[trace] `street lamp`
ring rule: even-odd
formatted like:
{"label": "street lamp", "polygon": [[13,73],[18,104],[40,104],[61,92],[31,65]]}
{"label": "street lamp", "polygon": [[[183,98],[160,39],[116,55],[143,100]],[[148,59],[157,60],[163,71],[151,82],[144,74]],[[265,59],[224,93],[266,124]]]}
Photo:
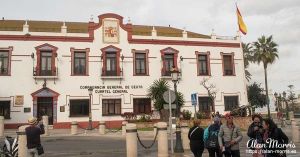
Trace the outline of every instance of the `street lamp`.
{"label": "street lamp", "polygon": [[281,94],[283,94],[283,101],[285,102],[286,110],[286,120],[289,120],[289,114],[288,116],[289,112],[289,108],[286,98],[286,92],[285,91]]}
{"label": "street lamp", "polygon": [[176,99],[175,97],[176,109],[176,142],[174,150],[174,152],[178,153],[182,153],[184,152],[181,138],[180,120],[179,118],[180,108],[178,104],[177,91],[177,84],[179,76],[179,72],[180,73],[174,66],[171,71],[172,82],[174,83],[174,88]]}
{"label": "street lamp", "polygon": [[88,87],[89,97],[89,122],[87,130],[92,130],[93,129],[92,126],[92,119],[91,106],[92,106],[91,103],[92,98],[91,100],[93,92],[93,88],[91,86],[89,89]]}
{"label": "street lamp", "polygon": [[275,100],[275,104],[277,107],[277,112],[279,112],[279,106],[278,99],[278,95],[276,91],[274,94]]}

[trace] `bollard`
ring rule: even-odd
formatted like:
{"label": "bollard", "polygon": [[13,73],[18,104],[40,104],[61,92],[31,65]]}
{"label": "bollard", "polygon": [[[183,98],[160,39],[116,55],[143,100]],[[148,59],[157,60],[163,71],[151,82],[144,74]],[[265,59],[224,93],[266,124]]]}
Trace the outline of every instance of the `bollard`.
{"label": "bollard", "polygon": [[128,122],[127,121],[123,121],[122,124],[122,134],[123,136],[126,135],[126,124],[128,124]]}
{"label": "bollard", "polygon": [[20,126],[17,132],[18,138],[18,157],[27,157],[27,145],[26,147],[27,143],[27,140],[25,130],[25,128],[29,126],[30,125],[23,125],[25,126]]}
{"label": "bollard", "polygon": [[78,123],[76,121],[72,121],[71,124],[71,135],[76,135],[77,133],[78,127]]}
{"label": "bollard", "polygon": [[106,130],[105,125],[105,121],[99,121],[99,133],[100,135],[104,135],[105,133],[105,128]]}
{"label": "bollard", "polygon": [[181,126],[182,139],[183,149],[187,150],[190,149],[189,142],[188,134],[189,130],[189,128],[187,123],[182,123]]}
{"label": "bollard", "polygon": [[158,157],[166,157],[170,156],[168,154],[168,144],[167,127],[167,123],[165,122],[160,122],[158,123],[157,123],[158,139]]}
{"label": "bollard", "polygon": [[42,116],[42,121],[44,126],[45,132],[44,136],[49,136],[48,125],[48,116]]}
{"label": "bollard", "polygon": [[125,127],[126,127],[126,147],[127,157],[137,157],[137,129],[136,124],[131,123],[127,123]]}
{"label": "bollard", "polygon": [[3,137],[4,135],[4,117],[2,116],[0,116],[0,137]]}
{"label": "bollard", "polygon": [[292,139],[294,143],[296,143],[300,142],[299,135],[299,126],[295,125],[292,129]]}

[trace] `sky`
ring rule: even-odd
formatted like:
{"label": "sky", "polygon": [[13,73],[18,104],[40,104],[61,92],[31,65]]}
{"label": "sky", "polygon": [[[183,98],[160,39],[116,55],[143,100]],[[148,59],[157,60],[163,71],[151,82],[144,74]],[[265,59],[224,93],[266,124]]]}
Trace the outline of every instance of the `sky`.
{"label": "sky", "polygon": [[[226,36],[235,36],[238,30],[236,14],[235,2],[237,2],[245,23],[248,28],[248,34],[242,37],[242,41],[247,43],[255,41],[263,35],[273,35],[275,43],[278,43],[279,59],[273,64],[268,67],[268,82],[269,88],[276,92],[281,92],[288,89],[287,85],[295,85],[294,90],[300,95],[300,0],[204,0],[1,0],[0,11],[0,17],[7,19],[28,20],[65,21],[69,21],[88,22],[92,16],[95,22],[98,15],[109,12],[118,14],[124,17],[124,22],[127,24],[128,16],[133,24],[150,25],[171,26],[203,34],[211,35],[213,29],[217,35]],[[251,64],[249,70],[252,75],[252,82],[259,82],[264,88],[264,74],[262,65]]]}

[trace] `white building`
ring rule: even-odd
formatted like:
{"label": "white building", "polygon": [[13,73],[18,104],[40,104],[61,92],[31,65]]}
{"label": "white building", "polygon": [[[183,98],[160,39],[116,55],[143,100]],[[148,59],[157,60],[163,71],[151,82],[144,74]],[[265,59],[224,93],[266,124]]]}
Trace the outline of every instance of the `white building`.
{"label": "white building", "polygon": [[[211,109],[222,113],[237,106],[248,104],[247,100],[246,85],[242,50],[240,46],[240,37],[221,37],[214,35],[204,35],[170,27],[134,25],[130,23],[123,24],[123,16],[109,13],[98,16],[99,21],[95,22],[91,21],[86,23],[72,22],[37,21],[9,20],[0,20],[0,114],[4,115],[6,128],[11,128],[26,122],[29,116],[40,116],[47,113],[50,118],[49,122],[56,128],[69,127],[70,121],[88,122],[89,94],[88,89],[91,85],[94,88],[91,101],[92,121],[106,120],[110,126],[120,125],[122,118],[120,114],[127,112],[146,113],[154,108],[147,96],[147,88],[157,79],[167,79],[173,88],[169,70],[175,65],[181,72],[181,78],[178,85],[178,90],[184,94],[186,103],[183,108],[194,111],[191,102],[191,93],[197,93],[199,97],[197,109],[208,113]],[[199,84],[204,78],[210,78],[209,82],[216,85],[217,92],[215,103],[209,102],[207,91]]]}

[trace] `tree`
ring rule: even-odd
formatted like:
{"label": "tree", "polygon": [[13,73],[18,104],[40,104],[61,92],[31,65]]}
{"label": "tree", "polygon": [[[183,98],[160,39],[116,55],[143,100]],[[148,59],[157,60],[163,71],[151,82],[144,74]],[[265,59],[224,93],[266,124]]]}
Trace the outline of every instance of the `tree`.
{"label": "tree", "polygon": [[[161,110],[163,109],[163,105],[166,104],[168,104],[164,101],[163,96],[164,92],[168,91],[170,88],[170,87],[167,81],[163,79],[158,79],[160,80],[155,80],[152,85],[148,88],[148,94],[147,94],[151,99],[154,103],[154,106],[157,111],[159,111],[160,115],[161,118]],[[178,103],[179,107],[183,106],[185,101],[184,100],[184,96],[181,92],[177,92],[177,96],[176,96]]]}
{"label": "tree", "polygon": [[263,63],[264,72],[265,78],[265,85],[266,95],[268,110],[268,116],[270,119],[270,111],[268,93],[268,89],[267,72],[267,68],[269,64],[273,64],[276,59],[277,57],[278,59],[278,48],[277,50],[278,45],[273,41],[273,39],[272,35],[266,38],[264,35],[260,38],[257,39],[259,40],[253,43],[254,49],[253,61],[259,64],[262,63]]}
{"label": "tree", "polygon": [[250,80],[252,75],[250,73],[248,70],[249,64],[251,62],[253,62],[253,48],[251,44],[252,43],[242,43],[243,54],[244,60],[245,76],[248,82]]}
{"label": "tree", "polygon": [[[209,78],[203,78],[203,79],[200,83],[206,90],[209,97],[212,103],[212,105],[213,105],[215,101],[217,90],[216,91],[216,86],[213,84],[208,84]],[[214,107],[212,106],[213,108],[214,111]]]}
{"label": "tree", "polygon": [[262,94],[263,90],[264,89],[259,86],[262,84],[259,84],[255,82],[253,83],[249,85],[248,85],[247,89],[248,97],[248,101],[252,107],[252,110],[254,113],[255,109],[255,108],[260,107],[264,107],[266,104],[266,99],[264,94]]}

